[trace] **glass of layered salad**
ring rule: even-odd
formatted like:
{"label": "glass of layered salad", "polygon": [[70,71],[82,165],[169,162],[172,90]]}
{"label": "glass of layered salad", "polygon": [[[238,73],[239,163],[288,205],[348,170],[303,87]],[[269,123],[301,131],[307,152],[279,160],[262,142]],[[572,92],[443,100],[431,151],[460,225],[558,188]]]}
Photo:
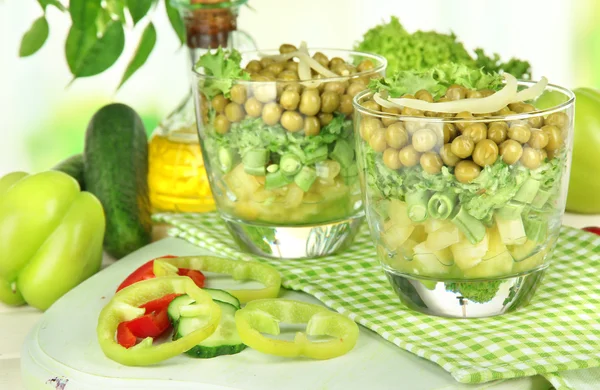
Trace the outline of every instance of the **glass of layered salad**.
{"label": "glass of layered salad", "polygon": [[[527,303],[542,279],[558,236],[565,207],[573,129],[574,97],[570,91],[547,83],[544,78],[538,83],[518,81],[509,74],[489,74],[452,63],[424,72],[400,72],[390,77],[371,82],[369,90],[359,93],[354,99],[358,162],[367,218],[379,259],[394,290],[407,306],[429,314],[453,317],[480,317],[498,315],[515,309]],[[563,95],[565,102],[555,107],[538,109],[535,102],[546,93]]]}
{"label": "glass of layered salad", "polygon": [[211,187],[218,211],[242,249],[259,255],[286,259],[324,256],[345,248],[351,243],[364,215],[354,148],[355,144],[352,120],[354,96],[367,88],[372,79],[380,78],[384,73],[386,61],[380,56],[344,50],[310,49],[304,43],[298,46],[283,43],[279,50],[242,53],[220,49],[202,56],[195,67],[194,91],[199,134]]}

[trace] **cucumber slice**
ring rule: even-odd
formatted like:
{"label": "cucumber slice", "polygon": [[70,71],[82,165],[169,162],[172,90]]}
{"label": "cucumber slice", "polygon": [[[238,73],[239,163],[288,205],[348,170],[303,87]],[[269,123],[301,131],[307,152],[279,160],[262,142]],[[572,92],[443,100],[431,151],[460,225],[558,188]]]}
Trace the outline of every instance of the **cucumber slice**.
{"label": "cucumber slice", "polygon": [[[202,342],[186,352],[187,355],[196,358],[211,358],[222,355],[229,355],[238,353],[247,348],[242,342],[237,330],[235,322],[235,312],[239,309],[231,304],[215,300],[221,309],[221,319],[219,325],[213,334]],[[173,338],[175,340],[185,336],[204,325],[206,319],[201,316],[196,317],[181,317],[176,327]]]}
{"label": "cucumber slice", "polygon": [[238,309],[241,307],[240,302],[238,299],[229,293],[223,290],[217,289],[207,288],[203,288],[203,290],[209,293],[214,300],[224,302],[234,306]]}
{"label": "cucumber slice", "polygon": [[[194,300],[187,295],[181,295],[173,300],[168,307],[167,313],[171,323],[175,327],[181,316],[181,308],[193,304]],[[227,303],[239,309],[241,307],[238,299],[232,295],[225,291],[217,289],[203,288],[203,290],[210,294],[213,300]]]}
{"label": "cucumber slice", "polygon": [[180,311],[181,306],[187,306],[195,302],[192,298],[187,295],[182,295],[172,300],[168,307],[167,312],[170,322],[175,327],[181,316]]}

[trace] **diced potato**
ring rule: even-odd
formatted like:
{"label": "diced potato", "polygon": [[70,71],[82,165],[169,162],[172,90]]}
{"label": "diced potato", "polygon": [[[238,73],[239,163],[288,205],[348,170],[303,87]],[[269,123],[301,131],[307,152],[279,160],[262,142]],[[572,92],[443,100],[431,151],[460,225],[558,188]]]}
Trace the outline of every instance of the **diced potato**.
{"label": "diced potato", "polygon": [[445,265],[450,266],[454,265],[455,261],[454,260],[453,254],[450,248],[449,247],[438,251],[436,251],[434,253],[440,262]]}
{"label": "diced potato", "polygon": [[447,225],[432,232],[427,236],[427,245],[431,250],[436,251],[441,250],[459,242],[460,238],[459,231],[457,226],[453,224],[447,224]]}
{"label": "diced potato", "polygon": [[503,243],[507,245],[522,244],[527,240],[526,235],[522,221],[520,216],[515,219],[505,219],[495,216],[496,225],[500,234]]}
{"label": "diced potato", "polygon": [[253,195],[261,186],[256,176],[250,175],[245,172],[242,164],[239,164],[230,172],[223,177],[223,179],[229,188],[239,199],[244,200],[251,199]]}
{"label": "diced potato", "polygon": [[501,276],[509,274],[512,269],[514,261],[508,252],[506,251],[492,258],[482,260],[481,262],[472,268],[464,270],[464,276],[467,278],[489,278]]}
{"label": "diced potato", "polygon": [[420,243],[426,241],[427,237],[425,230],[423,225],[413,225],[414,229],[410,237],[412,239],[418,243]]}
{"label": "diced potato", "polygon": [[294,208],[299,206],[302,202],[304,194],[304,191],[294,183],[290,184],[284,202],[284,208]]}
{"label": "diced potato", "polygon": [[254,220],[258,218],[259,214],[259,209],[249,202],[240,201],[235,203],[234,212],[239,218],[249,220]]}
{"label": "diced potato", "polygon": [[456,264],[462,271],[473,267],[480,263],[488,250],[488,243],[489,241],[487,232],[482,241],[476,244],[471,244],[468,239],[461,234],[460,237],[460,241],[450,247]]}
{"label": "diced potato", "polygon": [[528,271],[533,269],[543,264],[546,258],[547,254],[547,250],[543,250],[526,259],[518,262],[514,262],[512,271],[515,273],[520,273]]}
{"label": "diced potato", "polygon": [[527,240],[524,244],[518,245],[511,245],[507,247],[510,253],[516,262],[521,261],[534,254],[536,248],[539,244],[537,241]]}
{"label": "diced potato", "polygon": [[261,203],[269,201],[272,202],[275,200],[276,196],[272,191],[267,190],[263,189],[258,189],[252,196],[252,201],[256,202]]}
{"label": "diced potato", "polygon": [[487,233],[489,241],[488,242],[488,250],[482,260],[486,260],[494,258],[503,253],[507,253],[508,251],[507,247],[503,242],[497,227],[495,225],[487,229]]}
{"label": "diced potato", "polygon": [[388,214],[390,219],[396,224],[401,226],[405,226],[412,225],[413,223],[408,216],[406,203],[396,199],[389,200]]}
{"label": "diced potato", "polygon": [[442,264],[434,254],[432,253],[427,254],[423,253],[416,253],[413,258],[413,263],[415,263],[415,268],[419,271],[418,274],[426,276],[437,276],[446,274],[448,271],[448,266]]}
{"label": "diced potato", "polygon": [[428,219],[423,223],[425,230],[425,232],[429,234],[433,232],[446,226],[451,225],[451,223],[445,220],[435,219]]}
{"label": "diced potato", "polygon": [[401,246],[396,249],[405,257],[408,258],[412,258],[414,255],[414,248],[418,243],[414,240],[410,238],[408,238]]}
{"label": "diced potato", "polygon": [[334,178],[339,174],[341,170],[341,166],[337,161],[331,160],[326,160],[315,164],[316,173],[318,177],[325,180],[327,182],[333,183]]}
{"label": "diced potato", "polygon": [[391,221],[387,221],[384,225],[384,231],[381,236],[382,239],[387,248],[391,250],[395,250],[406,242],[406,241],[411,235],[415,227],[411,225],[405,226],[400,226],[395,224]]}

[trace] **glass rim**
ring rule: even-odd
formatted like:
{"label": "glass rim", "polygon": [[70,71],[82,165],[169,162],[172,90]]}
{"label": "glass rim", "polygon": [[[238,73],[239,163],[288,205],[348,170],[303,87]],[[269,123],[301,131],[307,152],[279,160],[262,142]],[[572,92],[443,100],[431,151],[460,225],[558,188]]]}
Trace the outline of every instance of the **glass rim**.
{"label": "glass rim", "polygon": [[[568,100],[555,106],[548,108],[525,113],[521,113],[495,116],[476,116],[472,118],[457,118],[417,116],[411,116],[372,110],[361,105],[359,101],[369,94],[375,93],[368,89],[360,92],[353,98],[352,103],[355,110],[363,114],[379,118],[392,119],[413,122],[448,123],[466,122],[475,123],[479,122],[502,121],[512,121],[525,120],[534,117],[543,116],[558,112],[574,104],[575,100],[575,94],[569,89],[553,84],[548,84],[543,92],[550,91],[557,91],[568,97]],[[532,86],[537,82],[525,80],[518,80],[518,86]]]}
{"label": "glass rim", "polygon": [[[387,61],[383,56],[372,53],[363,52],[359,51],[346,49],[326,48],[317,47],[313,48],[309,47],[308,50],[317,51],[324,51],[342,53],[349,55],[355,55],[377,60],[378,64],[373,68],[366,71],[347,76],[328,77],[318,78],[313,78],[309,80],[271,80],[263,81],[239,79],[234,81],[237,83],[255,83],[259,84],[278,83],[298,84],[310,82],[320,82],[324,83],[329,82],[344,81],[355,78],[384,71],[387,67]],[[239,52],[242,56],[250,54],[256,54],[256,59],[260,59],[260,54],[266,54],[270,52],[277,52],[279,55],[279,49],[268,49],[264,50],[255,50]],[[196,78],[211,80],[215,80],[222,79],[219,77],[206,75],[195,69],[195,64],[192,68],[192,72]]]}
{"label": "glass rim", "polygon": [[191,3],[190,0],[171,0],[172,5],[181,12],[182,11],[198,10],[231,8],[240,7],[245,4],[250,0],[226,0],[221,2],[209,3]]}

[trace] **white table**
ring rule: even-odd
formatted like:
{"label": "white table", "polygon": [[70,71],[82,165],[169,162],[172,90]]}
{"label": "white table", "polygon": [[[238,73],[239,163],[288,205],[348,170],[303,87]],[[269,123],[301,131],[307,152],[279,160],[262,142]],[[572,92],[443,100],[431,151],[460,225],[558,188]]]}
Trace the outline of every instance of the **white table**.
{"label": "white table", "polygon": [[[19,390],[23,388],[20,376],[20,357],[22,344],[27,334],[43,314],[39,311],[28,306],[18,307],[10,307],[0,303],[0,389],[4,389]],[[589,226],[600,226],[600,215],[590,216],[586,216],[567,214],[564,219],[564,224],[570,226],[578,228]],[[533,388],[540,384],[540,379],[536,379],[521,382],[519,388]],[[105,257],[105,265],[110,264],[112,260]],[[517,388],[517,384],[515,383],[507,388]]]}

